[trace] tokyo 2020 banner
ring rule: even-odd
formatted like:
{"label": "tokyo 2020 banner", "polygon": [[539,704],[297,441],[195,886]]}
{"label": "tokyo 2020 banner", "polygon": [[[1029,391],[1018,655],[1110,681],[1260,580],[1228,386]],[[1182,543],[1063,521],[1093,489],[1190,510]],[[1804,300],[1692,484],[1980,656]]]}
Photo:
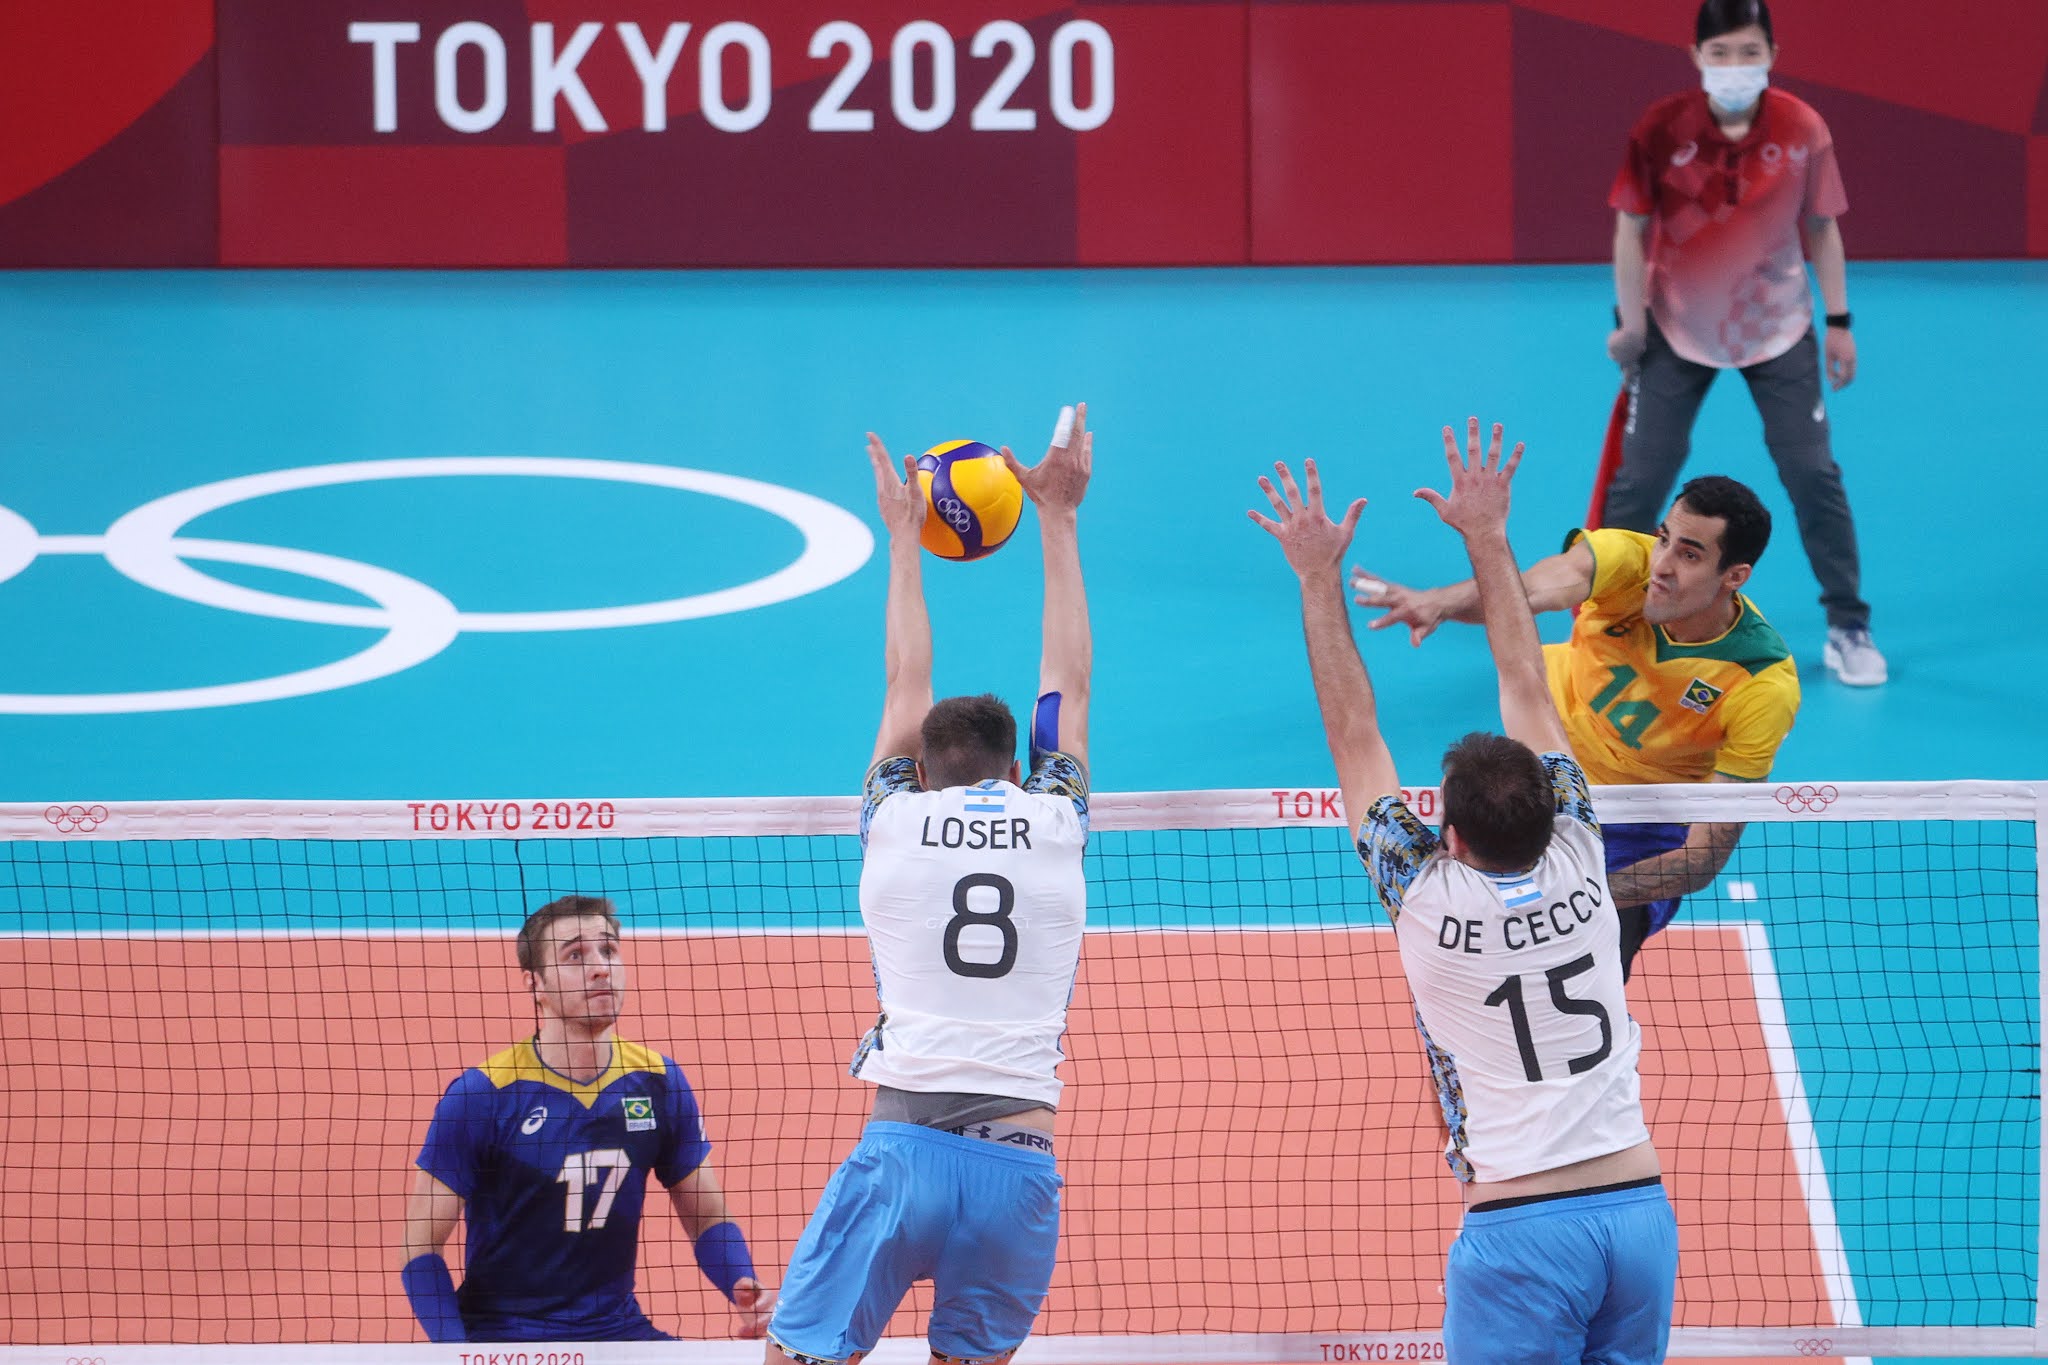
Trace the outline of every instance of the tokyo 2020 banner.
{"label": "tokyo 2020 banner", "polygon": [[[1630,125],[1650,101],[1694,82],[1686,52],[1692,0],[1441,0],[1431,3],[1112,0],[1054,9],[1012,0],[772,0],[708,10],[669,0],[72,0],[0,9],[0,37],[18,57],[0,93],[0,264],[465,265],[1048,265],[1601,260],[1610,240],[1605,195]],[[2048,255],[2048,4],[2018,0],[1933,8],[1912,0],[1787,0],[1778,6],[1779,84],[1815,104],[1833,128],[1852,203],[1844,228],[1855,258]]]}

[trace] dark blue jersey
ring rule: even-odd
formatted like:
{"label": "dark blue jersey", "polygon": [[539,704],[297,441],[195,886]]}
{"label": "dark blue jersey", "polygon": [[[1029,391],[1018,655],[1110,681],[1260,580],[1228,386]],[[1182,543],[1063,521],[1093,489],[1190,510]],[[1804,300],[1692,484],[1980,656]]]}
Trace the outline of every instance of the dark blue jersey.
{"label": "dark blue jersey", "polygon": [[703,1164],[710,1150],[691,1089],[676,1062],[640,1045],[614,1039],[612,1065],[591,1084],[579,1084],[543,1065],[529,1039],[456,1078],[438,1104],[417,1164],[465,1200],[466,1272],[457,1297],[470,1340],[597,1340],[653,1334],[634,1296],[638,1232],[649,1171],[669,1187]]}

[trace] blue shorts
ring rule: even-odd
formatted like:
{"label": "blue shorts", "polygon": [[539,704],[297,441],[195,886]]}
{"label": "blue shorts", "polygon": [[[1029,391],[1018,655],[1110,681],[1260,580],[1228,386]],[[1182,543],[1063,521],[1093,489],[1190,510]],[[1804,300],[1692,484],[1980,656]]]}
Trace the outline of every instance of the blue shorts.
{"label": "blue shorts", "polygon": [[1461,1365],[1576,1365],[1583,1360],[1610,1365],[1659,1365],[1665,1358],[1672,1318],[1678,1250],[1675,1215],[1660,1182],[1596,1193],[1547,1199],[1488,1212],[1468,1211],[1448,1256],[1444,1336],[1446,1358]]}
{"label": "blue shorts", "polygon": [[834,1364],[874,1347],[913,1281],[930,1278],[935,1292],[928,1333],[931,1351],[969,1363],[1011,1352],[1026,1339],[1047,1294],[1055,1263],[1061,1182],[1051,1155],[903,1123],[872,1122],[827,1186],[792,1255],[767,1332],[774,1343],[794,1358]]}
{"label": "blue shorts", "polygon": [[[1683,845],[1690,829],[1685,823],[1603,824],[1606,870],[1611,873]],[[1650,935],[1659,932],[1676,917],[1681,901],[1676,897],[1647,903]]]}

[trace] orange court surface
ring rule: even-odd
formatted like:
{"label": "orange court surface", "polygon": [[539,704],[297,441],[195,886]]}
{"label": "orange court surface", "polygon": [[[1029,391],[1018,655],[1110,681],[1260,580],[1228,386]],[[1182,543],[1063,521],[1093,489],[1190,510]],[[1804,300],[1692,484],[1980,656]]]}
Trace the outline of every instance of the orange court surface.
{"label": "orange court surface", "polygon": [[[0,986],[18,1034],[0,1064],[5,1265],[0,1296],[11,1344],[418,1340],[395,1269],[400,1204],[432,1104],[451,1078],[532,1029],[505,937],[256,934],[238,937],[17,937],[0,940]],[[1442,1266],[1460,1211],[1392,934],[1364,928],[1249,932],[1139,931],[1090,933],[1075,994],[1058,1139],[1066,1184],[1061,1262],[1039,1335],[1428,1332],[1440,1327]],[[855,934],[632,935],[623,1035],[676,1057],[702,1102],[717,1170],[767,1275],[784,1262],[824,1181],[858,1134],[869,1096],[845,1066],[875,1007],[865,940]],[[1645,1030],[1644,1093],[1682,1231],[1676,1321],[1681,1328],[1832,1323],[1821,1229],[1802,1187],[1740,924],[1674,928],[1631,985],[1631,1009]],[[725,1337],[731,1313],[700,1278],[675,1220],[651,1215],[643,1226],[640,1299],[657,1324],[684,1337]],[[920,1335],[929,1285],[918,1285],[890,1334]]]}

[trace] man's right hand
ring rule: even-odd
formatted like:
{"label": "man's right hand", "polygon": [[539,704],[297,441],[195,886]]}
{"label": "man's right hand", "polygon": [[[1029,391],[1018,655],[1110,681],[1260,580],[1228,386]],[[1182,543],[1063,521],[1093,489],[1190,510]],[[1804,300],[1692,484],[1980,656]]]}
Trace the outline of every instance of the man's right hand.
{"label": "man's right hand", "polygon": [[1646,349],[1647,341],[1646,328],[1635,328],[1619,327],[1610,333],[1607,343],[1607,351],[1611,359],[1625,371],[1635,368],[1639,363]]}
{"label": "man's right hand", "polygon": [[1380,630],[1399,625],[1409,628],[1412,645],[1419,645],[1447,618],[1440,595],[1436,590],[1414,589],[1369,575],[1355,566],[1351,573],[1351,585],[1356,605],[1383,608],[1386,614],[1369,622],[1368,629]]}
{"label": "man's right hand", "polygon": [[880,437],[870,431],[867,435],[869,455],[876,479],[878,507],[883,523],[892,540],[903,538],[915,543],[921,536],[928,510],[926,498],[917,471],[915,457],[907,456],[903,459],[904,478],[897,478],[895,462]]}

